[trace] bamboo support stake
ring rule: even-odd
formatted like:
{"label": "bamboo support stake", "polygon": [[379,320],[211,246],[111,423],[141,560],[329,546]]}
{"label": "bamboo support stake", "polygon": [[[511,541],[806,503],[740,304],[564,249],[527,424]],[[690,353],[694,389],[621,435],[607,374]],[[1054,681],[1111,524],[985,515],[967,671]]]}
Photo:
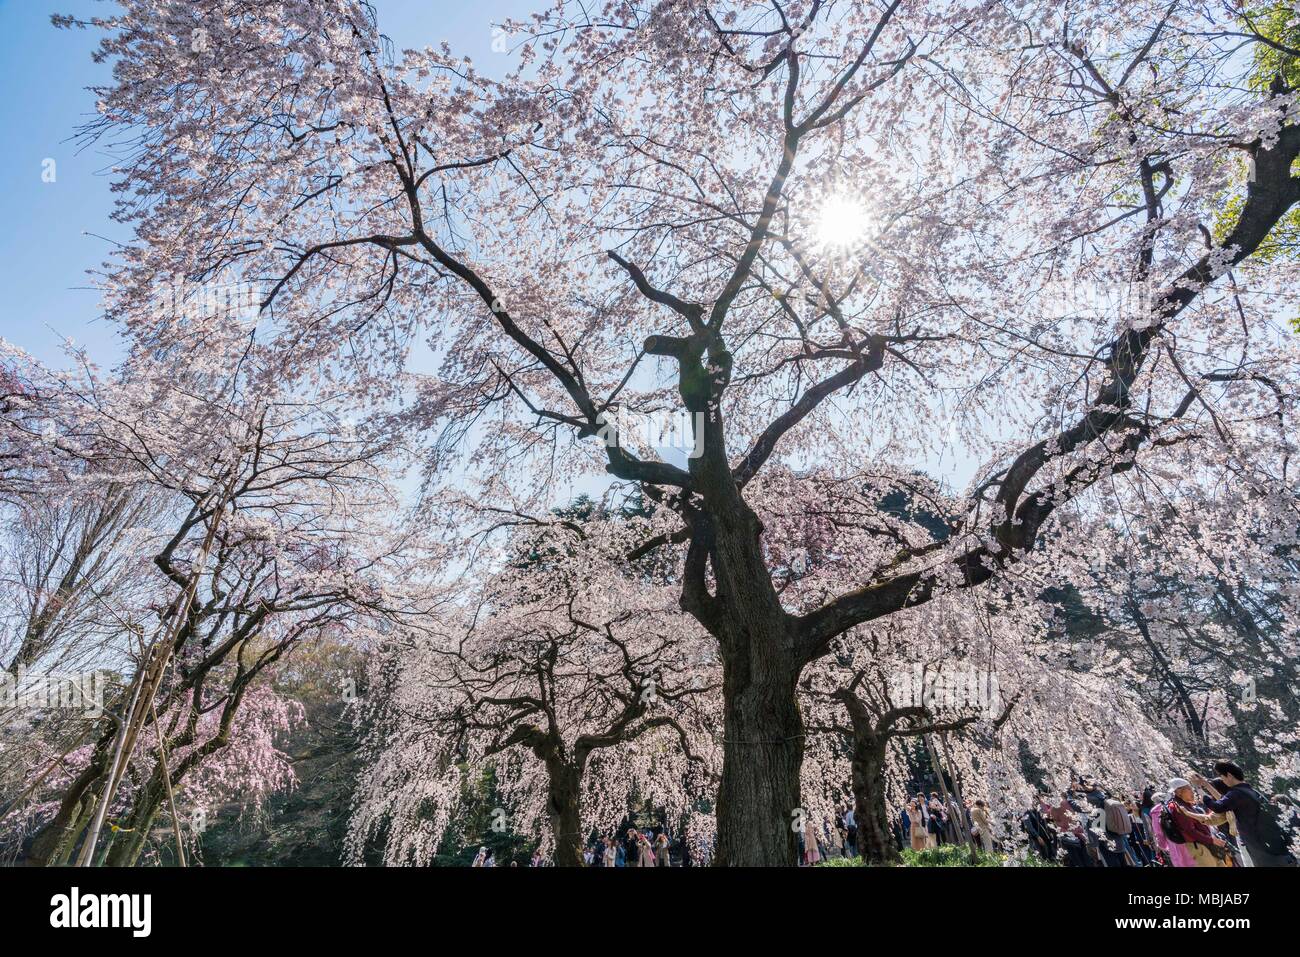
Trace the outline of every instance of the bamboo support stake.
{"label": "bamboo support stake", "polygon": [[[141,677],[150,672],[148,700],[152,709],[154,697],[174,650],[175,640],[192,605],[197,588],[220,522],[220,518],[233,488],[235,477],[234,472],[223,491],[221,501],[214,513],[193,571],[177,603],[177,609],[164,643],[155,642],[150,649],[150,660],[142,664]],[[86,867],[93,866],[95,847],[102,829],[107,810],[124,775],[140,731],[147,718],[137,693],[129,712],[130,721],[125,723],[114,755],[113,768],[83,844],[77,866]],[[155,653],[161,643],[161,653]]]}
{"label": "bamboo support stake", "polygon": [[153,700],[150,704],[153,722],[158,739],[158,747],[175,838],[178,867],[186,868],[186,863],[179,817],[177,811],[164,738]]}

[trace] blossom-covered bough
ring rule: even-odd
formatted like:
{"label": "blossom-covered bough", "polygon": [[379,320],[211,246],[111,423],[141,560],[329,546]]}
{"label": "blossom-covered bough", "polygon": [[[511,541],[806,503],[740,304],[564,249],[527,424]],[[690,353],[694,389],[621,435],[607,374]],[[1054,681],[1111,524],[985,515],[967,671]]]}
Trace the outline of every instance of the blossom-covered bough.
{"label": "blossom-covered bough", "polygon": [[511,544],[512,560],[505,571],[488,575],[467,610],[441,609],[438,626],[391,637],[368,690],[369,755],[349,843],[357,856],[372,838],[382,838],[389,863],[427,864],[464,807],[470,783],[491,770],[503,801],[492,825],[539,841],[557,866],[581,866],[590,834],[611,835],[625,820],[631,808],[647,803],[669,815],[665,823],[676,829],[695,804],[712,796],[718,769],[717,665],[704,633],[676,608],[674,591],[625,561],[627,531],[606,517],[580,523],[564,522],[520,532]]}
{"label": "blossom-covered bough", "polygon": [[[1293,791],[1300,782],[1297,681],[1298,638],[1289,625],[1296,617],[1295,565],[1297,552],[1284,541],[1278,542],[1254,501],[1204,499],[1193,509],[1166,511],[1162,525],[1144,527],[1134,543],[1115,542],[1107,551],[1110,560],[1093,566],[1091,579],[1077,576],[1079,605],[1070,612],[1075,629],[1092,636],[1097,652],[1126,663],[1150,713],[1161,717],[1188,753],[1205,765],[1228,753],[1268,790],[1279,793]],[[1211,563],[1197,546],[1201,541],[1213,542],[1224,557]],[[1098,539],[1116,537],[1113,529],[1097,528]]]}
{"label": "blossom-covered bough", "polygon": [[[254,284],[262,293],[253,348],[277,374],[300,375],[383,411],[385,421],[429,442],[429,487],[471,479],[477,499],[548,508],[572,477],[602,471],[660,509],[660,526],[633,553],[680,552],[680,606],[715,638],[722,664],[725,738],[716,859],[721,864],[791,864],[805,730],[795,696],[801,672],[852,629],[1007,573],[1027,553],[1080,527],[1056,518],[1117,502],[1155,514],[1170,472],[1232,486],[1262,503],[1275,534],[1294,542],[1297,506],[1287,465],[1296,353],[1282,338],[1278,299],[1296,284],[1294,259],[1255,256],[1300,199],[1298,102],[1287,69],[1259,69],[1295,52],[1224,13],[1180,0],[1010,6],[974,2],[803,0],[558,4],[515,29],[519,70],[493,80],[447,49],[392,52],[365,3],[126,0],[124,14],[100,21],[114,72],[89,135],[120,145],[121,216],[139,236],[108,268],[109,312],[157,348],[186,348],[195,332],[150,308],[160,281]],[[781,550],[763,480],[777,462],[788,468],[787,499],[812,509],[827,481],[909,487],[914,471],[943,454],[984,464],[943,516],[942,534],[907,521],[868,522],[875,548],[852,552],[851,584],[796,608],[783,599]],[[692,456],[656,457],[613,421],[686,411],[696,426]],[[434,370],[409,362],[418,339],[427,339]],[[1052,553],[1086,563],[1087,540]]]}

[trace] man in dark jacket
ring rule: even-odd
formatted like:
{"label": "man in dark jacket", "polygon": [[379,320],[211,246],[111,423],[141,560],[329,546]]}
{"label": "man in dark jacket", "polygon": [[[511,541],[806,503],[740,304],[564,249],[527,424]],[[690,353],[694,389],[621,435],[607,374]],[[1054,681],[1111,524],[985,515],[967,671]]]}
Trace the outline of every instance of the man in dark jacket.
{"label": "man in dark jacket", "polygon": [[1051,861],[1056,859],[1056,840],[1039,811],[1034,808],[1030,808],[1021,815],[1020,824],[1021,828],[1029,838],[1032,846],[1043,859]]}
{"label": "man in dark jacket", "polygon": [[1195,773],[1191,777],[1192,782],[1206,792],[1204,806],[1208,811],[1234,814],[1239,837],[1245,845],[1252,864],[1258,867],[1296,867],[1297,862],[1287,847],[1285,835],[1272,818],[1265,797],[1244,781],[1244,770],[1234,762],[1225,760],[1213,765],[1219,780],[1212,782]]}

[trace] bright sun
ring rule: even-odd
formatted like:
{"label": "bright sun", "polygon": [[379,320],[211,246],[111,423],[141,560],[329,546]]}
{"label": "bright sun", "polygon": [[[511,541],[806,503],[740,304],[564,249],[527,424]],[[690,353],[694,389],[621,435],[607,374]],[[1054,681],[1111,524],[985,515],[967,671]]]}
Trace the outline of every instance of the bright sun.
{"label": "bright sun", "polygon": [[823,247],[843,250],[857,243],[865,233],[868,223],[868,213],[864,204],[855,198],[842,194],[836,194],[829,197],[822,203],[815,220],[815,233],[818,244]]}

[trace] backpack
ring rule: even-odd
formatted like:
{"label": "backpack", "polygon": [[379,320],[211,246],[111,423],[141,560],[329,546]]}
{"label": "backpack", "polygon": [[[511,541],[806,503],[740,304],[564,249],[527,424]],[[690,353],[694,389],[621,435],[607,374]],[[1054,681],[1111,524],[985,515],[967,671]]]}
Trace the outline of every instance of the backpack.
{"label": "backpack", "polygon": [[1266,798],[1258,791],[1246,784],[1238,784],[1235,789],[1242,791],[1256,803],[1257,813],[1254,829],[1254,833],[1268,854],[1280,857],[1289,856],[1289,842],[1281,822],[1281,809]]}
{"label": "backpack", "polygon": [[1171,801],[1166,804],[1160,817],[1160,825],[1165,837],[1170,843],[1181,845],[1186,843],[1184,836],[1179,830],[1173,818],[1175,802]]}

